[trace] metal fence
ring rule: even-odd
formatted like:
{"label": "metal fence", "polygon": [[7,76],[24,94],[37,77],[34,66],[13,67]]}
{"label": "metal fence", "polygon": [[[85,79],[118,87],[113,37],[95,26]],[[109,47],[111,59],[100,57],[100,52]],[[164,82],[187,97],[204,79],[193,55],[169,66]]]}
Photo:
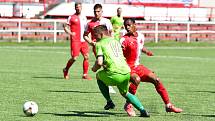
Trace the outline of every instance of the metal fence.
{"label": "metal fence", "polygon": [[[53,19],[47,19],[43,20],[37,19],[0,19],[0,41],[3,41],[9,39],[7,38],[12,38],[18,42],[22,42],[27,39],[27,40],[30,39],[34,38],[35,41],[46,40],[48,40],[54,42],[54,43],[59,41],[68,39],[69,37],[64,31],[62,25],[62,24],[66,22],[66,20]],[[180,22],[160,21],[137,21],[137,26],[140,31],[141,32],[145,34],[146,40],[149,40],[149,38],[156,43],[163,39],[165,40],[169,38],[172,40],[177,39],[185,39],[188,43],[191,42],[191,39],[201,39],[201,37],[204,39],[214,39],[215,37],[215,23],[213,22]]]}

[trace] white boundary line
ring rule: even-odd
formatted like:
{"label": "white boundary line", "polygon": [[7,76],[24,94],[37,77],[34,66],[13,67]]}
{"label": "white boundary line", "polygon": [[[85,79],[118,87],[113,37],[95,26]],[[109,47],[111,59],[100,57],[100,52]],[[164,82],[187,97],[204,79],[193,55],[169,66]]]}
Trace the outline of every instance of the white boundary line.
{"label": "white boundary line", "polygon": [[183,56],[161,56],[157,55],[159,56],[151,56],[154,58],[160,58],[173,59],[179,59],[192,60],[197,60],[200,61],[198,60],[209,61],[215,61],[215,58],[207,58],[197,57]]}
{"label": "white boundary line", "polygon": [[[37,48],[33,47],[11,47],[13,48],[9,47],[6,47],[6,49],[15,49],[19,48],[23,50],[16,50],[15,52],[22,52],[35,53],[33,52],[38,53],[49,53],[62,54],[66,54],[64,55],[68,54],[68,55],[70,54],[69,51],[53,51],[53,49],[61,49],[59,50],[64,49],[64,50],[69,48],[64,47],[36,47]],[[190,60],[205,61],[215,61],[215,58],[208,58],[198,57],[182,56],[162,56],[157,55],[150,57],[153,58],[158,58],[173,59],[179,59]],[[2,50],[5,51],[12,51],[14,52],[14,50]],[[47,49],[50,50],[50,51],[47,51]],[[0,48],[1,50],[1,46]],[[49,49],[51,48],[51,50]],[[42,49],[44,50],[41,50]]]}
{"label": "white boundary line", "polygon": [[[2,50],[5,51],[12,52],[10,51],[14,52],[18,52],[25,53],[23,52],[30,53],[48,53],[61,54],[70,54],[68,50],[67,52],[61,51],[53,51],[53,49],[50,51],[40,50],[36,49],[38,50],[25,49],[27,48],[20,50],[14,50],[16,51],[12,50]],[[13,49],[15,49],[14,47]]]}
{"label": "white boundary line", "polygon": [[[62,47],[58,46],[60,47],[56,46],[51,47],[49,46],[1,46],[0,44],[0,48],[16,49],[69,49],[69,45],[68,47]],[[215,49],[215,47],[211,46],[213,47],[166,47],[168,46],[160,47],[149,47],[145,46],[149,49]]]}
{"label": "white boundary line", "polygon": [[215,47],[148,47],[146,48],[153,49],[215,49]]}
{"label": "white boundary line", "polygon": [[0,46],[0,50],[1,48],[4,49],[60,49],[64,50],[65,49],[69,49],[69,47],[59,47],[53,46],[55,47],[43,46]]}

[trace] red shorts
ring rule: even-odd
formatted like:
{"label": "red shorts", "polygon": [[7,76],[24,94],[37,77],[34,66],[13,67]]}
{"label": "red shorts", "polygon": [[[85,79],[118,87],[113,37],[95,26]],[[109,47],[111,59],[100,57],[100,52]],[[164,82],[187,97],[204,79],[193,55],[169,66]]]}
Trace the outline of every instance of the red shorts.
{"label": "red shorts", "polygon": [[142,82],[147,81],[149,73],[152,73],[152,71],[148,69],[148,68],[143,65],[139,65],[137,66],[132,68],[131,70],[131,74],[135,73],[140,77]]}
{"label": "red shorts", "polygon": [[71,48],[71,55],[72,57],[79,56],[80,51],[82,54],[83,55],[87,55],[85,54],[89,53],[89,47],[87,42],[71,42],[71,46],[70,44]]}

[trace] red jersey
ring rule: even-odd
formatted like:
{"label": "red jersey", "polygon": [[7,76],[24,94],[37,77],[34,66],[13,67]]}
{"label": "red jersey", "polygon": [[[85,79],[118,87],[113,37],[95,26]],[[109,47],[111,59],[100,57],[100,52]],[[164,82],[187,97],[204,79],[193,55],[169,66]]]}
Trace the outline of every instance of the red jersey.
{"label": "red jersey", "polygon": [[73,15],[69,17],[67,23],[70,27],[71,32],[73,32],[76,34],[70,38],[72,38],[71,41],[76,42],[83,42],[85,41],[83,37],[84,30],[86,26],[87,22],[87,18],[85,16],[81,15],[73,14]]}
{"label": "red jersey", "polygon": [[91,33],[92,40],[95,41],[93,30],[93,28],[99,25],[106,25],[106,26],[109,31],[113,29],[112,25],[109,19],[105,18],[102,18],[99,20],[92,19],[89,23],[88,21],[87,25],[85,29],[85,31],[87,34]]}
{"label": "red jersey", "polygon": [[120,42],[123,48],[123,52],[124,56],[126,59],[127,64],[132,68],[140,64],[140,57],[141,51],[143,47],[144,43],[144,35],[138,32],[137,35],[137,36],[132,35],[128,34],[125,34],[120,40]]}

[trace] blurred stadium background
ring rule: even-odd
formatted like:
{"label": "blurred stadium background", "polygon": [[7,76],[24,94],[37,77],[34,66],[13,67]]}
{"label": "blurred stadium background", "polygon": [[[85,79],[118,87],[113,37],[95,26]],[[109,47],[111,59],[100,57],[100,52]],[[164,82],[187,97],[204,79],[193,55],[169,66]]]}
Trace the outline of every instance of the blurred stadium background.
{"label": "blurred stadium background", "polygon": [[52,42],[69,41],[69,36],[64,33],[62,26],[63,23],[66,22],[67,17],[75,12],[74,7],[75,2],[83,2],[83,12],[87,17],[89,19],[93,17],[93,8],[94,4],[99,3],[103,4],[103,16],[109,18],[112,16],[116,15],[116,9],[121,6],[123,10],[123,16],[126,18],[130,18],[130,17],[138,19],[138,27],[141,32],[145,34],[146,41],[152,41],[159,42],[160,40],[169,41],[184,41],[188,42],[197,41],[202,41],[213,42],[215,35],[215,0],[0,0],[0,41],[4,42],[7,41],[21,42],[32,41],[48,41]]}

